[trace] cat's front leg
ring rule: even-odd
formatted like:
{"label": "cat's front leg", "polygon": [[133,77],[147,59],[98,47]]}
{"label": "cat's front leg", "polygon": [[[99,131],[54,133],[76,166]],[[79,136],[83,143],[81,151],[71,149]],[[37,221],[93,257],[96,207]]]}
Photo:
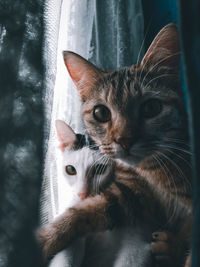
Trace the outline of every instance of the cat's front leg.
{"label": "cat's front leg", "polygon": [[71,208],[67,210],[53,222],[42,228],[38,231],[37,235],[42,251],[44,261],[51,259],[54,255],[69,245],[74,238],[80,237],[88,233],[104,230],[112,228],[114,221],[112,218],[112,209],[118,204],[113,201],[108,200],[103,194],[88,198]]}

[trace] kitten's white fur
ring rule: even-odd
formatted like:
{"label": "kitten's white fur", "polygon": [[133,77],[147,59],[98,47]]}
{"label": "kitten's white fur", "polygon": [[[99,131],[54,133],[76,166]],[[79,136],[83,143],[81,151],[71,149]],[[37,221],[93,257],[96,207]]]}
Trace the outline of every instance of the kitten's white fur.
{"label": "kitten's white fur", "polygon": [[[101,154],[96,151],[93,151],[87,147],[83,147],[82,149],[76,150],[74,151],[66,148],[64,152],[63,153],[63,161],[62,165],[63,173],[67,181],[71,187],[72,193],[73,191],[74,200],[78,198],[79,201],[80,199],[78,195],[80,193],[85,193],[87,190],[87,176],[86,171],[90,168],[96,163],[103,163],[103,159]],[[109,173],[109,168],[106,168],[105,173],[101,175],[95,175],[94,180],[94,186],[95,184],[95,180],[101,180],[101,182],[105,182],[105,179],[110,178],[108,177]],[[68,165],[73,165],[76,170],[77,174],[75,175],[68,175],[65,170],[65,166],[67,166]]]}
{"label": "kitten's white fur", "polygon": [[[104,266],[105,267],[132,267],[151,266],[150,246],[151,234],[151,229],[144,225],[143,226],[139,225],[134,228],[122,228],[95,234],[89,236],[87,240],[84,238],[76,240],[72,246],[56,255],[51,263],[50,267],[57,267],[59,261],[59,267],[70,267],[74,266],[78,267],[81,266],[83,261],[85,267],[95,266],[98,267]],[[102,155],[97,151],[93,151],[87,147],[76,150],[71,149],[70,137],[73,143],[76,139],[73,135],[73,131],[69,126],[65,127],[65,123],[61,121],[57,123],[57,132],[61,128],[60,136],[58,135],[61,145],[62,161],[61,165],[63,177],[66,187],[66,194],[71,191],[72,195],[70,203],[67,202],[64,195],[60,199],[59,208],[59,215],[67,208],[82,200],[77,194],[81,192],[85,192],[87,181],[86,170],[96,162],[102,162]],[[77,175],[68,175],[65,170],[65,166],[72,165],[76,169]],[[110,178],[109,177],[110,170],[108,167],[101,178],[101,183]],[[98,175],[93,179],[99,179]]]}
{"label": "kitten's white fur", "polygon": [[[58,216],[66,209],[82,200],[79,196],[80,193],[87,193],[87,177],[86,173],[88,169],[93,167],[95,163],[96,164],[105,163],[106,160],[104,156],[97,151],[89,148],[88,146],[75,150],[73,146],[77,140],[76,135],[69,125],[68,125],[63,121],[57,119],[56,124],[57,134],[60,145],[61,155],[61,160],[59,168],[61,168],[60,177],[61,183],[63,187],[60,194],[58,203],[59,209]],[[111,169],[108,165],[103,174],[99,175],[95,174],[93,181],[94,189],[98,190],[97,185],[98,187],[109,179],[109,173]],[[72,175],[66,174],[65,166],[72,165],[76,170],[76,174]]]}

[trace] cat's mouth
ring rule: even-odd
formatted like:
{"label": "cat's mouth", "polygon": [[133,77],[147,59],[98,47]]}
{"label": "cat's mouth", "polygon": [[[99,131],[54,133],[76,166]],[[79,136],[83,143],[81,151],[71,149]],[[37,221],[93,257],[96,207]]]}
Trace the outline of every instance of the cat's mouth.
{"label": "cat's mouth", "polygon": [[144,159],[152,154],[152,150],[150,154],[150,152],[146,150],[144,154],[144,150],[135,149],[133,148],[129,150],[124,149],[120,147],[115,147],[104,145],[99,146],[101,153],[106,154],[106,155],[114,160],[122,162],[129,165],[134,166],[139,165]]}

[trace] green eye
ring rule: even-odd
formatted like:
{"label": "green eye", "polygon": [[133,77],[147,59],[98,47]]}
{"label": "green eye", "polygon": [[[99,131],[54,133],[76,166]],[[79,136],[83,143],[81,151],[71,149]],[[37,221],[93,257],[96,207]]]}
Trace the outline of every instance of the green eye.
{"label": "green eye", "polygon": [[93,111],[93,115],[96,120],[103,123],[107,122],[111,120],[111,114],[110,110],[105,106],[103,105],[99,105],[95,107]]}
{"label": "green eye", "polygon": [[161,113],[162,109],[162,104],[160,100],[156,99],[151,99],[147,101],[142,105],[141,111],[142,115],[145,119],[149,119],[155,117]]}
{"label": "green eye", "polygon": [[70,175],[76,175],[77,173],[75,168],[71,165],[67,165],[65,168],[66,173]]}

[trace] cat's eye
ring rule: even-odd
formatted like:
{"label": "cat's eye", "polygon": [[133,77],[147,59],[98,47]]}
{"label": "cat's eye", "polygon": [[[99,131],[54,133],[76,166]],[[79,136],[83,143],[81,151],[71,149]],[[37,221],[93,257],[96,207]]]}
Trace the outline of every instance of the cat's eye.
{"label": "cat's eye", "polygon": [[103,164],[96,164],[94,167],[95,176],[96,175],[101,175],[105,173],[107,166]]}
{"label": "cat's eye", "polygon": [[155,117],[161,113],[162,109],[162,104],[160,100],[156,99],[151,99],[149,100],[144,103],[143,104],[141,108],[141,112],[143,117],[147,119],[149,119]]}
{"label": "cat's eye", "polygon": [[75,168],[73,167],[75,166],[69,165],[68,164],[65,168],[66,173],[69,175],[76,175],[77,173]]}
{"label": "cat's eye", "polygon": [[107,122],[111,120],[111,114],[110,110],[105,106],[103,105],[99,105],[95,107],[93,111],[93,115],[96,120],[103,123]]}

